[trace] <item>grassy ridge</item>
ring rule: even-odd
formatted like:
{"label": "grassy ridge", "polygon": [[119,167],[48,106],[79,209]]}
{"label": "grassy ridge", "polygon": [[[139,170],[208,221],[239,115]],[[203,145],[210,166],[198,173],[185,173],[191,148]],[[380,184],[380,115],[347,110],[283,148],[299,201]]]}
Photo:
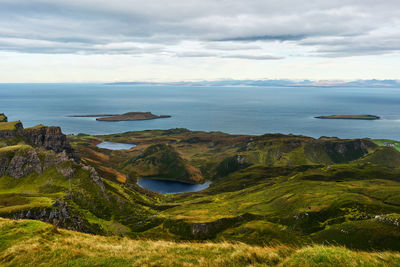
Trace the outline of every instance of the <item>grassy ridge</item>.
{"label": "grassy ridge", "polygon": [[71,231],[58,229],[51,225],[36,221],[25,220],[19,221],[0,219],[0,265],[5,266],[127,266],[278,266],[400,266],[400,253],[388,252],[376,252],[372,253],[351,251],[342,247],[326,246],[309,246],[301,248],[294,248],[286,246],[264,247],[247,245],[240,243],[236,244],[228,243],[179,243],[163,241],[139,240],[134,240],[126,238],[95,236]]}
{"label": "grassy ridge", "polygon": [[21,122],[19,121],[13,121],[11,122],[0,122],[0,131],[10,131],[17,130],[17,125],[21,124]]}

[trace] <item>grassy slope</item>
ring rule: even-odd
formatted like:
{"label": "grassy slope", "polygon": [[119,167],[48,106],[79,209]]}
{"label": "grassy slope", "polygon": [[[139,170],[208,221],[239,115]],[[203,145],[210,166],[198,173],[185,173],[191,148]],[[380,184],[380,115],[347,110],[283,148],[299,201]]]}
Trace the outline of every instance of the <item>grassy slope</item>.
{"label": "grassy slope", "polygon": [[[65,198],[73,212],[78,214],[93,225],[93,229],[97,232],[105,234],[129,234],[132,228],[138,228],[134,225],[140,221],[140,227],[145,227],[153,219],[149,219],[155,212],[145,205],[151,205],[153,200],[119,184],[108,180],[104,181],[105,185],[105,192],[103,193],[97,185],[90,179],[89,171],[85,170],[79,165],[70,161],[66,161],[49,167],[40,175],[34,173],[17,179],[6,175],[0,178],[0,216],[8,217],[17,212],[41,208],[51,208],[57,199],[61,198]],[[10,158],[17,154],[21,154],[22,150],[30,148],[30,146],[24,145],[17,145],[0,148],[0,156],[6,156]],[[66,178],[60,173],[59,169],[67,169],[69,168],[75,171],[71,179]],[[43,158],[47,157],[49,152],[40,152],[38,157]]]}
{"label": "grassy slope", "polygon": [[16,130],[16,124],[20,124],[22,122],[18,121],[13,121],[11,122],[0,122],[0,131],[10,130],[13,131],[11,130]]}
{"label": "grassy slope", "polygon": [[[316,140],[309,137],[273,134],[256,137],[227,135],[222,133],[191,132],[183,129],[133,132],[104,136],[73,138],[74,144],[85,160],[97,163],[98,169],[105,166],[126,174],[131,178],[137,175],[127,167],[133,159],[143,156],[147,148],[160,143],[167,143],[178,152],[187,165],[191,165],[201,170],[204,177],[213,180],[212,186],[207,190],[197,193],[163,196],[154,194],[158,199],[154,207],[162,207],[157,214],[158,218],[168,220],[161,225],[140,233],[142,237],[189,240],[195,238],[191,233],[191,224],[206,223],[211,225],[218,220],[232,219],[218,224],[217,230],[206,237],[215,240],[234,240],[254,244],[268,244],[272,245],[277,243],[294,244],[334,242],[358,249],[393,249],[400,250],[400,243],[396,241],[384,243],[383,239],[398,238],[400,231],[392,220],[400,213],[400,170],[395,168],[400,154],[391,148],[379,148],[368,139],[352,145],[353,140],[341,140],[333,138],[323,138]],[[128,151],[108,151],[97,148],[93,145],[101,141],[135,143],[139,145]],[[252,166],[237,170],[234,164],[229,165],[236,155],[242,155]],[[346,145],[347,154],[343,156],[332,148],[340,144]],[[228,172],[221,176],[215,176],[222,163],[228,166]],[[368,155],[356,149],[358,144],[368,149]],[[234,218],[248,213],[254,217],[237,220]],[[365,238],[358,240],[351,237],[361,234]],[[374,217],[383,215],[391,219],[383,220]]]}
{"label": "grassy slope", "polygon": [[381,146],[385,146],[392,145],[396,150],[400,151],[400,142],[395,140],[383,139],[374,139],[376,140],[372,140],[378,145]]}
{"label": "grassy slope", "polygon": [[[279,243],[294,245],[316,242],[321,243],[331,242],[359,249],[389,249],[400,250],[400,232],[396,224],[400,213],[400,170],[396,168],[399,153],[391,148],[378,148],[366,141],[370,153],[364,156],[355,150],[346,160],[362,157],[355,161],[339,164],[332,163],[341,160],[336,154],[328,153],[323,149],[324,140],[295,136],[267,135],[259,137],[233,136],[220,133],[189,132],[185,130],[177,129],[166,131],[146,131],[96,137],[88,136],[70,138],[85,162],[96,167],[103,178],[106,188],[106,196],[102,194],[89,178],[87,173],[77,167],[76,175],[69,181],[57,172],[56,168],[50,168],[41,176],[34,174],[17,180],[7,176],[0,178],[0,211],[7,212],[51,205],[57,198],[69,194],[70,181],[73,193],[68,200],[74,211],[79,212],[89,223],[99,225],[99,233],[123,235],[172,240],[183,240],[204,239],[192,236],[190,226],[195,223],[212,223],[221,219],[216,231],[208,234],[205,238],[217,241],[239,241],[251,244],[266,244],[273,245]],[[185,167],[190,166],[201,170],[203,176],[213,180],[212,186],[207,190],[198,193],[163,196],[138,188],[135,184],[134,168],[127,167],[133,159],[137,159],[151,146],[159,143],[167,143],[174,149],[166,154],[179,154],[179,160]],[[243,156],[253,165],[247,168],[230,170],[226,176],[216,176],[216,170],[225,160],[239,154]],[[140,145],[128,151],[113,151],[96,148],[95,144],[103,140],[136,143]],[[326,138],[330,144],[352,142]],[[239,219],[234,218],[245,214],[252,215]],[[150,159],[159,154],[150,153]]]}
{"label": "grassy slope", "polygon": [[285,246],[266,247],[252,246],[243,244],[217,243],[178,243],[162,241],[136,240],[125,238],[96,236],[58,229],[50,225],[37,221],[31,221],[27,220],[19,221],[0,219],[0,265],[5,266],[25,266],[29,265],[52,266],[185,266],[335,266],[400,266],[400,254],[391,252],[379,252],[369,253],[352,251],[341,247],[325,246],[312,246],[300,248],[293,248]]}

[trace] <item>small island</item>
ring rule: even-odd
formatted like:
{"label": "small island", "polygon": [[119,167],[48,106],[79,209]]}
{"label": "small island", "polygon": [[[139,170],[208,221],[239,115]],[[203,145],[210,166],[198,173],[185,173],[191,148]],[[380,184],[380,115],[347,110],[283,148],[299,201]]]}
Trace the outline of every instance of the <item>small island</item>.
{"label": "small island", "polygon": [[373,115],[331,115],[327,116],[318,116],[314,118],[321,119],[344,119],[361,120],[379,120],[380,118],[379,116]]}
{"label": "small island", "polygon": [[172,116],[168,115],[157,115],[153,114],[150,112],[127,112],[129,113],[119,114],[101,114],[95,115],[97,114],[87,115],[73,115],[69,117],[96,117],[97,122],[98,121],[109,121],[113,122],[120,121],[128,121],[147,120],[163,118],[169,118]]}

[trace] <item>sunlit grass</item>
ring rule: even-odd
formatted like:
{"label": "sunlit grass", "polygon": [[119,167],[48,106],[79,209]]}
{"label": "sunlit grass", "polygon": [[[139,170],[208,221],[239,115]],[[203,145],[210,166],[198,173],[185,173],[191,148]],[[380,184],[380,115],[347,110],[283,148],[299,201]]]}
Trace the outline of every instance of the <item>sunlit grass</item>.
{"label": "sunlit grass", "polygon": [[58,229],[53,226],[41,222],[28,220],[18,221],[0,219],[0,265],[5,266],[155,266],[306,266],[398,266],[400,262],[400,254],[392,252],[374,252],[370,253],[354,251],[342,247],[326,246],[309,246],[301,248],[296,248],[280,245],[271,247],[253,246],[240,243],[235,244],[226,242],[214,243],[207,242],[203,243],[191,243],[187,242],[179,243],[166,241],[134,240],[127,238],[98,236]]}

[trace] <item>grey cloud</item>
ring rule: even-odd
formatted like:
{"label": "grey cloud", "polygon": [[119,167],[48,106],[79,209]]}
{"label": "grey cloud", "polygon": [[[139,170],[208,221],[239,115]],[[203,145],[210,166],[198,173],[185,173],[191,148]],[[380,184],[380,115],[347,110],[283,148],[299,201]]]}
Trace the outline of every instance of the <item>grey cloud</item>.
{"label": "grey cloud", "polygon": [[[315,51],[312,55],[332,56],[339,55],[389,53],[400,50],[397,44],[386,44],[393,31],[397,31],[400,26],[398,15],[400,4],[399,0],[387,0],[383,3],[373,0],[303,1],[300,5],[298,0],[267,1],[261,0],[242,1],[238,0],[225,1],[205,0],[171,0],[167,2],[160,0],[146,1],[130,0],[71,0],[67,1],[55,0],[2,0],[0,4],[0,49],[31,53],[82,53],[129,54],[162,52],[169,45],[178,45],[183,41],[189,40],[203,42],[205,49],[225,51],[240,50],[252,50],[250,57],[268,59],[263,55],[269,51],[262,51],[252,42],[271,42],[275,41],[288,42],[307,48],[312,47]],[[379,33],[380,38],[375,40],[375,45],[360,45],[356,42],[364,40],[372,33]],[[141,47],[120,47],[111,45],[117,43],[138,43],[144,46],[155,45],[159,47],[151,49]],[[325,38],[339,37],[340,41],[327,42]],[[14,39],[31,40],[30,46]],[[215,40],[221,40],[229,44],[223,45]]]}
{"label": "grey cloud", "polygon": [[307,46],[315,47],[314,54],[318,56],[331,57],[343,57],[365,55],[379,55],[396,52],[400,51],[400,33],[394,34],[387,33],[382,36],[382,34],[374,33],[370,33],[362,36],[355,36],[351,38],[317,38],[309,40],[305,40],[301,42],[302,45]]}
{"label": "grey cloud", "polygon": [[131,43],[119,43],[99,44],[95,44],[80,42],[65,42],[47,41],[30,39],[10,38],[0,38],[0,50],[17,52],[28,53],[57,54],[67,54],[71,53],[82,54],[136,54],[159,53],[164,51],[162,47],[153,45],[145,47],[139,47]]}

